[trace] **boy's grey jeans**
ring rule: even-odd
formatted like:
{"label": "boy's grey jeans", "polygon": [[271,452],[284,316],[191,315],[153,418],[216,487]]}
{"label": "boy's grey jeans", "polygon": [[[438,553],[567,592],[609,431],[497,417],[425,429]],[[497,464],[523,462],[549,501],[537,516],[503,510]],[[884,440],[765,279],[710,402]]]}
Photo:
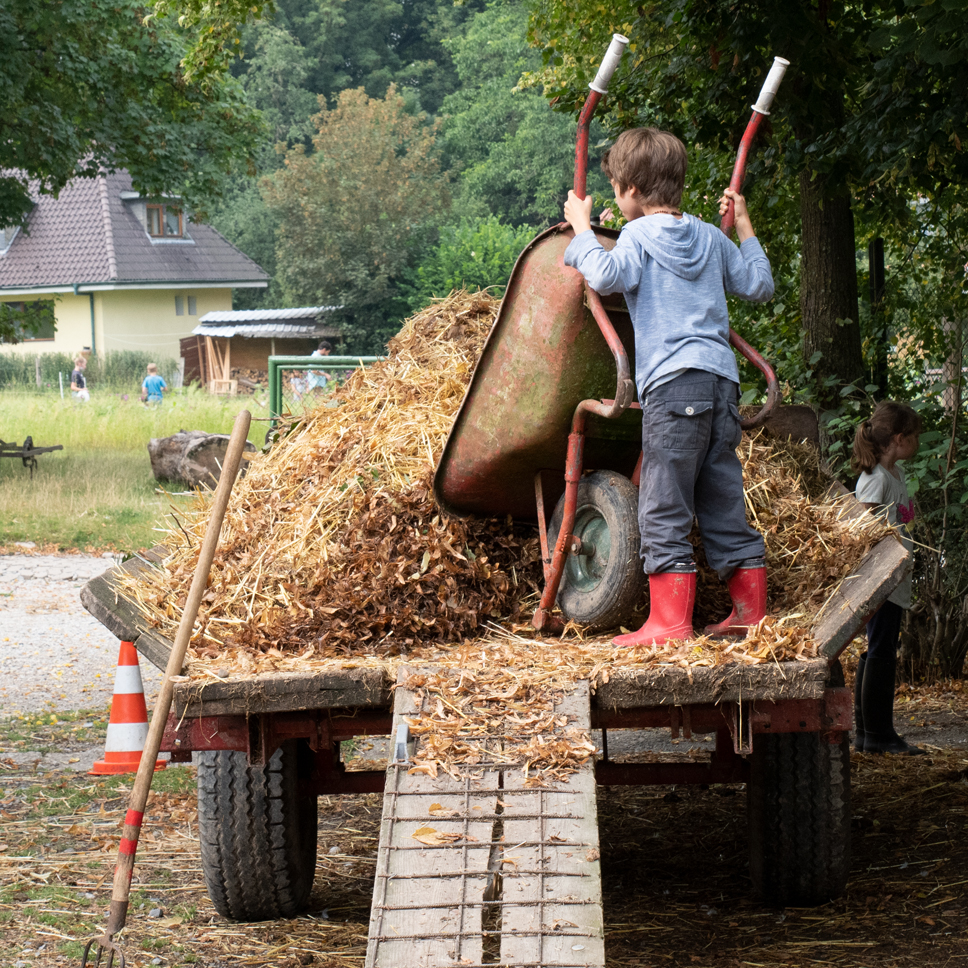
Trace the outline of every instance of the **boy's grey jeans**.
{"label": "boy's grey jeans", "polygon": [[639,499],[639,522],[644,569],[647,574],[666,572],[676,564],[692,560],[694,551],[688,537],[696,517],[708,563],[725,581],[745,559],[764,557],[765,547],[762,536],[747,524],[743,491],[742,467],[735,451],[741,440],[737,385],[727,378],[692,368],[676,378],[650,391],[642,405],[643,461]]}

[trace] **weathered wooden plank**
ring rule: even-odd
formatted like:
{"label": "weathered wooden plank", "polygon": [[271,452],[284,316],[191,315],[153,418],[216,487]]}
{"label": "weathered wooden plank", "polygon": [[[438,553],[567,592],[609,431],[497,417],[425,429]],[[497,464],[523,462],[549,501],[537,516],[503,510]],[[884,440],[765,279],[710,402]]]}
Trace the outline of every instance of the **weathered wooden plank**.
{"label": "weathered wooden plank", "polygon": [[[203,716],[238,714],[251,714],[345,707],[385,707],[390,705],[390,684],[382,668],[336,669],[303,673],[271,672],[245,679],[208,680],[177,683],[174,692],[176,715]],[[135,643],[140,649],[141,639]]]}
{"label": "weathered wooden plank", "polygon": [[[80,599],[82,606],[113,634],[122,640],[136,642],[142,634],[153,632],[139,609],[118,590],[115,580],[123,573],[136,574],[150,568],[165,557],[167,552],[164,546],[159,545],[90,580],[81,588]],[[170,645],[165,650],[162,644],[168,640],[156,636],[159,642],[150,641],[151,650],[140,649],[158,668],[165,669]],[[157,662],[156,655],[164,658]]]}
{"label": "weathered wooden plank", "polygon": [[134,605],[119,594],[112,579],[117,569],[113,569],[104,575],[90,580],[80,589],[80,599],[82,606],[113,634],[123,641],[134,641],[147,628],[144,618]]}
{"label": "weathered wooden plank", "polygon": [[884,603],[902,580],[909,565],[910,555],[897,538],[890,534],[876,544],[852,575],[846,579],[831,596],[813,629],[813,634],[825,655],[833,657],[839,654],[862,629],[866,619]]}
{"label": "weathered wooden plank", "polygon": [[[563,782],[540,788],[528,787],[522,770],[505,772],[503,804],[503,877],[500,964],[532,964],[544,966],[605,966],[604,936],[594,764],[591,759],[579,772]],[[589,685],[581,681],[567,691],[555,710],[569,715],[570,726],[590,730]]]}
{"label": "weathered wooden plank", "polygon": [[612,669],[608,682],[597,686],[594,702],[599,708],[616,709],[668,705],[684,705],[755,700],[806,699],[822,697],[830,673],[829,662],[825,659],[750,665],[735,664],[712,667],[683,668],[674,666],[638,669],[634,668]]}
{"label": "weathered wooden plank", "polygon": [[[388,771],[366,959],[366,968],[440,968],[456,964],[481,964],[484,958],[483,911],[488,888],[497,797],[497,774],[487,770],[473,780],[456,780],[443,773],[436,778],[408,774],[407,767],[390,764]],[[394,735],[403,718],[416,712],[413,694],[398,684],[394,701]],[[424,838],[438,836],[443,842],[438,846],[428,845],[413,837],[422,828]],[[409,670],[401,669],[397,683],[403,683]],[[457,840],[447,841],[446,835],[455,835]]]}

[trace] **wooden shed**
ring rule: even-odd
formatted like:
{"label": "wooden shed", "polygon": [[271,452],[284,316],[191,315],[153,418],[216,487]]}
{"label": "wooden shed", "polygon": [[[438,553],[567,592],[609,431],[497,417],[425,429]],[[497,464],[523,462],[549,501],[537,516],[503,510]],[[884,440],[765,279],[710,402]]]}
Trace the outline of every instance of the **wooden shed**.
{"label": "wooden shed", "polygon": [[233,369],[267,373],[269,355],[310,355],[322,339],[339,340],[340,330],[325,320],[338,307],[318,306],[283,309],[224,311],[210,312],[202,317],[192,336],[181,340],[181,354],[185,361],[184,382],[188,384],[194,380],[216,392],[234,392]]}

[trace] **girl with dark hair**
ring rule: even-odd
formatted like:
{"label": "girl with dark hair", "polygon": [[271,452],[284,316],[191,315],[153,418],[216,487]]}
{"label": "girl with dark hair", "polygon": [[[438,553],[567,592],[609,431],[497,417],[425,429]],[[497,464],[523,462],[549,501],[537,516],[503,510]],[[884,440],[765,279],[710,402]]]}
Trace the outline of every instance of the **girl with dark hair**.
{"label": "girl with dark hair", "polygon": [[[902,543],[910,553],[913,544],[906,527],[914,516],[914,505],[908,493],[903,468],[898,462],[916,456],[922,419],[911,407],[903,403],[884,401],[877,405],[872,415],[857,428],[851,464],[860,473],[854,496],[870,510],[878,509],[899,527]],[[925,751],[904,741],[894,729],[893,712],[898,642],[903,611],[911,606],[912,584],[910,572],[867,624],[868,649],[859,659],[855,682],[855,750],[867,752],[918,755]]]}

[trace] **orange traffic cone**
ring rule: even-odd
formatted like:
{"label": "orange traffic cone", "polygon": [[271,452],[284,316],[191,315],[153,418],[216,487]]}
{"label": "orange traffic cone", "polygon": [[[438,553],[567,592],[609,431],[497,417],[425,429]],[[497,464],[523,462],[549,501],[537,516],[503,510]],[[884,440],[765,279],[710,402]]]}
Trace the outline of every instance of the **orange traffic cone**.
{"label": "orange traffic cone", "polygon": [[[147,711],[137,653],[132,642],[121,641],[119,656],[107,735],[104,759],[93,764],[90,774],[105,775],[137,772],[148,733]],[[154,770],[164,769],[168,763],[164,760],[157,759]]]}

